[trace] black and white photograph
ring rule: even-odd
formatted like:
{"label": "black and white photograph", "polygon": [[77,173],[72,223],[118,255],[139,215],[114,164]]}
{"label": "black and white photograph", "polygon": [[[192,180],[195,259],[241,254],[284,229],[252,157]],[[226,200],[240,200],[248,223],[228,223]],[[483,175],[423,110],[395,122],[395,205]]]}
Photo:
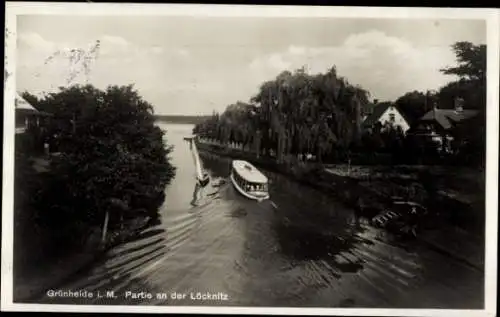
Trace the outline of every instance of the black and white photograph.
{"label": "black and white photograph", "polygon": [[10,3],[6,7],[4,97],[4,145],[2,219],[2,310],[132,312],[260,313],[285,314],[436,316],[494,316],[496,309],[499,68],[499,9],[304,7],[280,6],[59,3]]}

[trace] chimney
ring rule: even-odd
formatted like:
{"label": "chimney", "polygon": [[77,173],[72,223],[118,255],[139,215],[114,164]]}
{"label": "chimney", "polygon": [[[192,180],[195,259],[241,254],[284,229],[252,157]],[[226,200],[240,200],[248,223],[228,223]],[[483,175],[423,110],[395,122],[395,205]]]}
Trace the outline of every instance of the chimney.
{"label": "chimney", "polygon": [[456,113],[457,112],[462,112],[463,110],[464,99],[460,97],[456,97],[455,100],[454,105]]}
{"label": "chimney", "polygon": [[434,102],[433,100],[432,105],[433,110],[437,110],[438,108],[437,102],[435,100]]}

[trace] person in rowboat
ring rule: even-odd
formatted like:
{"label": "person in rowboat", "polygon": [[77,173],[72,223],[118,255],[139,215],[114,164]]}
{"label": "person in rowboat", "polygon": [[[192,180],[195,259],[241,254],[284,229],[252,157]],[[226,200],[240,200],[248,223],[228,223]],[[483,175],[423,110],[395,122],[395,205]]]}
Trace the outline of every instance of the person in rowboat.
{"label": "person in rowboat", "polygon": [[[195,186],[193,194],[193,198],[191,202],[191,205],[195,206],[197,205],[197,201],[203,196],[204,188],[210,183],[210,179],[209,175],[206,171],[203,171],[201,180],[196,173],[195,174]],[[194,140],[192,139],[193,138],[189,139],[190,150],[193,151],[193,144]],[[195,159],[195,165],[196,163],[196,157]]]}

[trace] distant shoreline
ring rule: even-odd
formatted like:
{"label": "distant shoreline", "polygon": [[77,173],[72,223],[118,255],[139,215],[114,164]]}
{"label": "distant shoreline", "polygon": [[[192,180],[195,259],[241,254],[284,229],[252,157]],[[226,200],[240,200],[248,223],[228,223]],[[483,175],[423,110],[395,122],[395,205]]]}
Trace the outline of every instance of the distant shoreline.
{"label": "distant shoreline", "polygon": [[171,123],[188,124],[197,124],[202,122],[206,120],[211,116],[209,115],[202,115],[198,116],[192,115],[154,115],[155,120],[165,122]]}

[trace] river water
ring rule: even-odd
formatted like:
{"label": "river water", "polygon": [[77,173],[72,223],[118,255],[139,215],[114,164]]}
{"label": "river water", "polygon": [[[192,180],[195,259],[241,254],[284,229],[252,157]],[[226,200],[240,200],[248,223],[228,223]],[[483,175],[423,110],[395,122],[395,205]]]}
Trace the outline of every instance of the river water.
{"label": "river water", "polygon": [[[135,239],[113,249],[90,269],[59,288],[63,290],[93,292],[93,299],[43,298],[44,303],[67,303],[106,304],[250,306],[404,308],[483,308],[483,274],[458,261],[410,242],[403,243],[366,224],[356,222],[351,211],[323,193],[290,181],[286,177],[263,171],[270,179],[271,200],[260,203],[248,200],[237,193],[229,182],[230,160],[200,152],[204,166],[210,174],[212,181],[201,194],[197,206],[191,205],[195,184],[195,169],[188,145],[182,138],[191,134],[192,125],[160,124],[167,132],[166,137],[169,144],[173,144],[172,163],[178,167],[175,178],[166,190],[166,200],[160,211],[160,220]],[[214,293],[213,299],[199,299],[199,293]],[[98,290],[101,295],[114,291],[114,297],[96,297]],[[173,293],[186,294],[184,298],[172,298]]]}

